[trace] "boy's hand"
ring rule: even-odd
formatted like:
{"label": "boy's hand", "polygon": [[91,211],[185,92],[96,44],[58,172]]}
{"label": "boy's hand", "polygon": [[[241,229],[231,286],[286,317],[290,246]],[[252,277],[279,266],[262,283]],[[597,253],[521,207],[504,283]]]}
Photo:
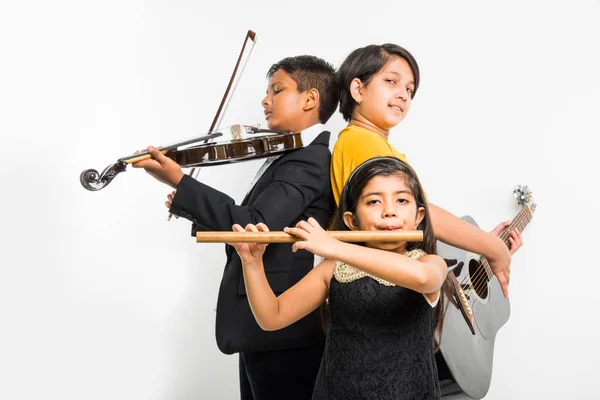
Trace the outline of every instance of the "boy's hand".
{"label": "boy's hand", "polygon": [[[509,237],[510,249],[510,253],[511,255],[515,254],[518,249],[523,245],[522,237],[520,231],[515,228],[511,233]],[[502,222],[498,225],[490,232],[496,236],[499,236],[513,221],[509,220]]]}
{"label": "boy's hand", "polygon": [[172,193],[168,194],[167,198],[169,199],[166,201],[165,202],[165,206],[168,208],[166,209],[170,209],[172,204],[173,199],[176,193],[175,189]]}
{"label": "boy's hand", "polygon": [[[253,265],[255,266],[262,265],[262,258],[268,244],[248,243],[228,243],[235,248],[239,256],[245,266]],[[232,228],[234,232],[268,232],[269,230],[267,226],[263,223],[259,223],[258,225],[248,224],[245,229],[238,224],[234,224]]]}
{"label": "boy's hand", "polygon": [[332,258],[336,247],[340,242],[325,231],[314,218],[310,217],[307,221],[299,221],[295,228],[285,227],[284,231],[304,240],[293,243],[292,250],[295,252],[300,249],[304,249],[316,255],[326,258]]}
{"label": "boy's hand", "polygon": [[[151,154],[152,159],[143,160],[132,164],[132,167],[137,168],[144,168],[146,172],[159,181],[164,183],[174,188],[176,188],[184,175],[179,165],[169,158],[165,156],[157,149],[151,146],[146,149]],[[138,150],[135,154],[139,154]]]}

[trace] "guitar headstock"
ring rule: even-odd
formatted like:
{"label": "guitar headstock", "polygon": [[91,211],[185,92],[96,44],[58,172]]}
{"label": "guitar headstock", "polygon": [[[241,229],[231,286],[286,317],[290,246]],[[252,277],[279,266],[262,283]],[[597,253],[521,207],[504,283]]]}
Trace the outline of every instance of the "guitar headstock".
{"label": "guitar headstock", "polygon": [[523,207],[528,206],[528,207],[532,214],[535,210],[537,206],[533,200],[532,196],[532,192],[529,190],[528,186],[517,185],[513,191],[513,195],[517,200],[518,204]]}

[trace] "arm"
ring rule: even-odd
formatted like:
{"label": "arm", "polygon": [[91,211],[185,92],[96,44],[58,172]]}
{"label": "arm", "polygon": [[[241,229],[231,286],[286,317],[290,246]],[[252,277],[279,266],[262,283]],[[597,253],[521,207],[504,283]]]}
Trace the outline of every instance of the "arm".
{"label": "arm", "polygon": [[318,307],[328,298],[328,280],[332,277],[334,261],[326,260],[313,269],[301,280],[278,297],[274,294],[267,281],[262,262],[256,265],[243,263],[243,271],[247,294],[251,309],[260,327],[264,330],[269,331],[281,329],[290,325],[310,313]]}
{"label": "arm", "polygon": [[[262,259],[266,245],[236,243],[232,243],[241,258],[247,297],[252,311],[258,324],[263,330],[270,331],[281,329],[288,326],[307,315],[318,307],[326,300],[328,293],[328,284],[333,272],[333,261],[326,260],[313,269],[301,280],[278,297],[276,297],[267,280]],[[260,223],[256,226],[250,224],[246,226],[246,231],[269,231],[265,224]],[[237,224],[232,227],[234,231],[244,232],[244,228]]]}
{"label": "arm", "polygon": [[501,239],[497,236],[484,231],[466,222],[443,209],[433,204],[429,203],[430,216],[435,234],[438,239],[443,242],[458,248],[479,254],[485,257],[489,263],[501,286],[505,297],[508,297],[508,285],[509,281],[511,257],[508,248]]}
{"label": "arm", "polygon": [[[275,172],[273,181],[250,206],[240,206],[229,196],[182,173],[178,165],[155,149],[151,153],[155,159],[138,162],[133,166],[144,168],[159,180],[177,189],[171,203],[170,212],[186,218],[199,225],[202,229],[228,231],[234,223],[243,225],[265,222],[271,229],[280,230],[292,223],[315,199],[322,195],[328,183],[324,183],[329,170],[330,157],[328,147],[323,145],[313,145],[284,156]],[[165,178],[159,178],[159,174],[164,174]]]}
{"label": "arm", "polygon": [[292,250],[305,249],[325,258],[339,260],[368,273],[400,286],[408,288],[421,293],[428,294],[437,292],[441,287],[447,275],[447,266],[441,257],[434,255],[423,256],[418,260],[390,251],[375,249],[353,244],[338,241],[321,228],[315,219],[309,217],[309,221],[300,221],[295,228],[286,228],[285,231],[300,237],[303,241],[295,242]]}

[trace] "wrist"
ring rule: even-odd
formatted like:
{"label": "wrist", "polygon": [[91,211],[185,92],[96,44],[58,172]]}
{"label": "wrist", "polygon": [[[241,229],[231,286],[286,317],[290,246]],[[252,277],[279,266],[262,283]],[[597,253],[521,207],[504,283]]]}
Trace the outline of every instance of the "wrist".
{"label": "wrist", "polygon": [[504,242],[497,236],[493,234],[489,233],[491,240],[491,244],[489,247],[488,254],[484,256],[489,260],[499,260],[506,259],[510,258],[510,254],[508,249]]}
{"label": "wrist", "polygon": [[170,182],[169,181],[171,187],[175,189],[179,186],[179,184],[183,178],[184,174],[181,170],[179,170],[175,172],[173,177]]}
{"label": "wrist", "polygon": [[340,258],[344,251],[344,246],[347,244],[334,238],[331,239],[333,239],[327,249],[322,256],[323,258],[328,259],[334,259],[336,260]]}
{"label": "wrist", "polygon": [[242,264],[244,270],[249,271],[264,271],[264,266],[262,260],[258,260],[260,261],[247,261],[249,262],[243,261]]}

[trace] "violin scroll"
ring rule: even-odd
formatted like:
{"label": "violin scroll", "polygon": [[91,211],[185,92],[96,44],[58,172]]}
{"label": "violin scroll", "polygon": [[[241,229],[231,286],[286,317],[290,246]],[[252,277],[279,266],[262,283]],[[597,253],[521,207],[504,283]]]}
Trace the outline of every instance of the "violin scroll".
{"label": "violin scroll", "polygon": [[110,165],[103,170],[100,175],[96,169],[90,169],[84,170],[80,175],[80,184],[86,189],[90,191],[97,191],[105,187],[115,178],[118,173],[126,171],[126,163],[120,161],[111,165]]}

